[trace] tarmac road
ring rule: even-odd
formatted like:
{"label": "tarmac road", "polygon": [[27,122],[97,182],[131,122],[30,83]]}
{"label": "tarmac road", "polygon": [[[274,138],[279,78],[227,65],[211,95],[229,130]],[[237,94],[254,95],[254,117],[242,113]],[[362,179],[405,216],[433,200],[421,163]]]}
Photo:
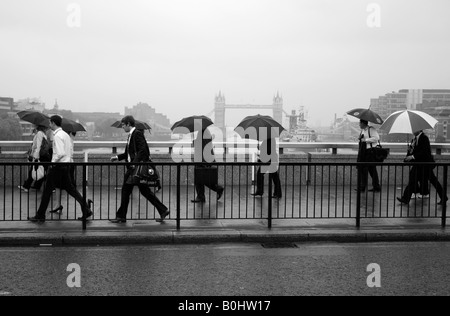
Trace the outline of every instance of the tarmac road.
{"label": "tarmac road", "polygon": [[[426,243],[323,244],[296,244],[297,248],[265,248],[260,244],[235,244],[146,246],[39,248],[0,248],[0,296],[43,295],[53,296],[66,295],[147,295],[192,296],[271,296],[275,295],[290,296],[317,295],[450,295],[450,243]],[[370,288],[367,284],[367,278],[375,271],[366,272],[371,263],[379,264],[380,273],[368,279],[381,282],[381,288]],[[78,279],[77,268],[68,270],[68,266],[74,262],[80,267]],[[68,286],[68,279],[71,286],[80,282],[80,288]]]}

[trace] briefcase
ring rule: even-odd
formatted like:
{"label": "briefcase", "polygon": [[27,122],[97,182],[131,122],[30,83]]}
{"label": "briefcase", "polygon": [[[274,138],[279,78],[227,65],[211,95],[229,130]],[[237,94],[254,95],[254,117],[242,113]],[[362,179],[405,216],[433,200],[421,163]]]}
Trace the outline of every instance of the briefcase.
{"label": "briefcase", "polygon": [[195,168],[195,173],[194,171],[195,177],[194,182],[196,185],[201,184],[208,186],[214,186],[218,184],[218,169],[215,167],[202,167],[200,168]]}

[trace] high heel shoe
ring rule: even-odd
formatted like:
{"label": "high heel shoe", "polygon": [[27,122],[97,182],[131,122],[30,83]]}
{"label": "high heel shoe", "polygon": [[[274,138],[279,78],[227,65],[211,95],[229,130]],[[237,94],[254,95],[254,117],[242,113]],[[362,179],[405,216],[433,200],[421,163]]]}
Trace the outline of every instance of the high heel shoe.
{"label": "high heel shoe", "polygon": [[49,212],[53,214],[56,213],[62,213],[63,207],[61,204],[59,207]]}

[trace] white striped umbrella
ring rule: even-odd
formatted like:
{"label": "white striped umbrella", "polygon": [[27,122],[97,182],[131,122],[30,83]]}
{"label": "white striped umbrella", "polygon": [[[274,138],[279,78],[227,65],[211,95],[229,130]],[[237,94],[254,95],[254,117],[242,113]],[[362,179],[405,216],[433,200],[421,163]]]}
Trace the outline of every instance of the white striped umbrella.
{"label": "white striped umbrella", "polygon": [[419,131],[429,129],[434,129],[434,128],[438,122],[437,120],[428,114],[420,111],[403,110],[394,113],[387,118],[380,128],[385,131],[389,134],[413,134]]}

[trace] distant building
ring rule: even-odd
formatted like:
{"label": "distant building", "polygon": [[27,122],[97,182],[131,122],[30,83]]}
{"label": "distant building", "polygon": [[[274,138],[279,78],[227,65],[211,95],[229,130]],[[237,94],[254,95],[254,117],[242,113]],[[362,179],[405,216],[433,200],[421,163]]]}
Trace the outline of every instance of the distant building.
{"label": "distant building", "polygon": [[38,98],[28,98],[26,99],[22,99],[17,101],[15,104],[14,108],[17,112],[27,110],[32,110],[40,112],[44,112],[45,108],[45,103],[42,103],[40,99]]}
{"label": "distant building", "polygon": [[322,142],[357,142],[357,139],[360,133],[359,123],[350,121],[347,115],[345,115],[341,118],[338,118],[336,114],[334,121],[332,125],[328,131],[323,131],[319,133],[318,140]]}
{"label": "distant building", "polygon": [[161,140],[170,139],[171,133],[171,125],[170,121],[167,116],[156,112],[154,108],[150,106],[146,103],[139,103],[132,107],[125,107],[125,115],[132,115],[136,119],[148,123],[152,129],[151,132],[152,138]]}
{"label": "distant building", "polygon": [[0,115],[7,114],[7,113],[12,111],[14,106],[14,100],[13,98],[5,97],[0,97]]}

